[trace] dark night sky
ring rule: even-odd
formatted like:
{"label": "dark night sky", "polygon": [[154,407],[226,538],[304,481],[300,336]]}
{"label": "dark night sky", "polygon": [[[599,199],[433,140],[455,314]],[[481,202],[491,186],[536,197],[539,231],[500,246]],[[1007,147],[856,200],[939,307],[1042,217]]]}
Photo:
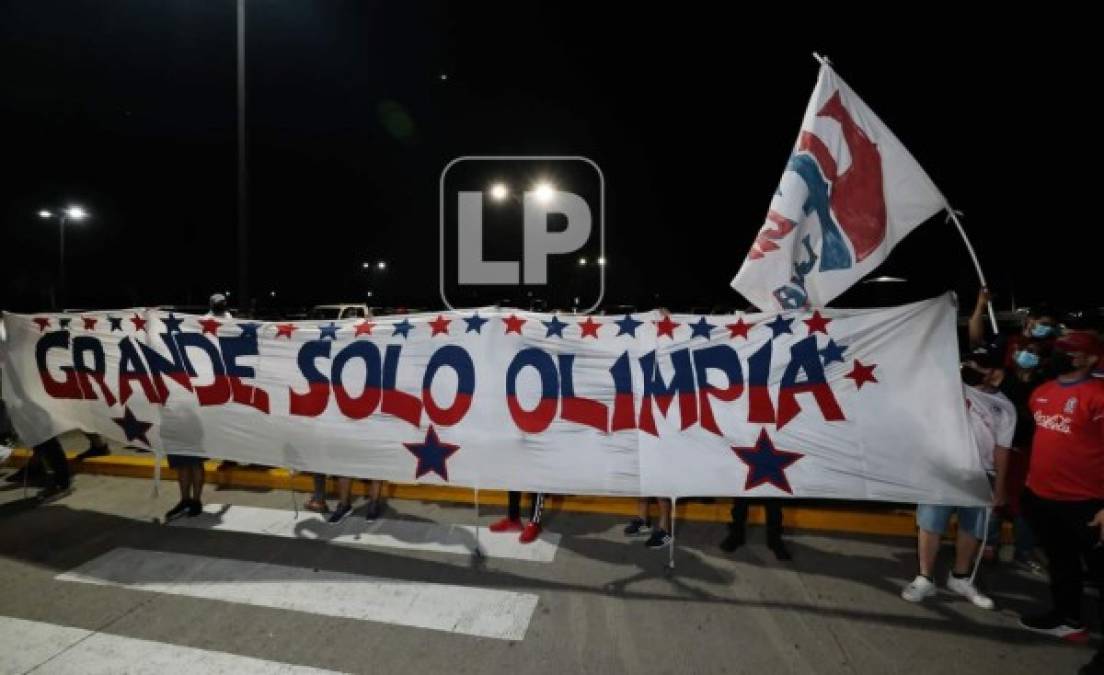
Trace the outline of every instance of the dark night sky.
{"label": "dark night sky", "polygon": [[[598,13],[589,5],[530,3],[506,5],[252,0],[247,21],[251,287],[256,295],[276,289],[280,301],[305,304],[362,299],[366,283],[359,263],[379,257],[391,261],[387,303],[437,307],[437,179],[448,160],[462,154],[581,154],[601,164],[607,180],[608,302],[679,307],[744,304],[728,286],[767,210],[816,77],[813,50],[831,55],[840,73],[905,143],[955,206],[961,210],[1002,304],[1043,299],[1069,306],[1099,302],[1097,252],[1088,233],[1097,217],[1088,180],[1097,122],[1087,65],[1096,55],[1074,16],[1051,28],[1044,19],[969,22],[960,16],[940,17],[926,30],[907,17],[843,33],[790,15],[785,21],[721,14],[716,3],[691,7],[617,3]],[[0,196],[0,307],[22,311],[45,308],[57,269],[57,232],[34,216],[38,208],[75,201],[94,211],[95,219],[68,231],[69,307],[200,303],[215,289],[236,289],[236,187],[235,2],[186,0],[90,2],[25,0],[0,7],[0,62],[4,75],[0,107],[7,174]],[[900,246],[883,271],[912,279],[908,294],[974,290],[973,269],[951,226],[939,219],[920,228]],[[869,302],[859,292],[834,304]]]}

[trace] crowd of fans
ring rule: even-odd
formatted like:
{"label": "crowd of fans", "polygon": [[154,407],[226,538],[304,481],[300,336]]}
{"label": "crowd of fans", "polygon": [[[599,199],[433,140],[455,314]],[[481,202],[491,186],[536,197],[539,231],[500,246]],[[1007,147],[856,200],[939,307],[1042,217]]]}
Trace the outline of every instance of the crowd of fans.
{"label": "crowd of fans", "polygon": [[[941,543],[953,520],[956,524],[954,561],[945,588],[985,610],[996,605],[975,583],[980,560],[997,560],[1002,524],[1010,524],[1014,539],[1012,561],[1034,573],[1048,575],[1051,598],[1047,610],[1020,617],[1023,628],[1069,641],[1086,642],[1089,634],[1082,617],[1083,587],[1086,579],[1104,595],[1104,360],[1104,342],[1095,314],[1060,314],[1040,304],[1024,315],[1022,325],[1012,334],[992,333],[986,323],[989,293],[982,288],[970,320],[960,369],[966,410],[982,465],[992,483],[992,507],[921,504],[916,508],[918,574],[900,593],[905,600],[918,603],[938,593],[934,571]],[[8,481],[43,481],[42,499],[58,498],[70,490],[69,466],[57,438],[36,446],[31,460]],[[195,516],[202,512],[203,458],[170,454],[168,463],[177,471],[181,501],[166,513],[166,519]],[[671,503],[665,499],[641,499],[637,515],[623,529],[627,537],[645,536],[649,549],[670,546]],[[522,493],[510,491],[507,515],[489,527],[493,533],[517,533],[522,544],[534,542],[541,534],[544,494],[533,493],[527,522],[522,522]],[[337,503],[331,511],[327,499],[327,476],[315,475],[313,495],[305,507],[337,525],[354,513],[351,477],[337,477]],[[778,500],[766,500],[767,544],[780,561],[792,558],[782,539],[782,507]],[[728,534],[719,546],[730,553],[744,544],[749,501],[734,499]],[[380,517],[385,507],[382,481],[368,481],[366,503],[359,513],[370,521]],[[89,447],[78,460],[109,453],[103,438],[87,433]],[[224,296],[212,296],[209,316],[228,318]],[[1104,645],[1081,672],[1104,673]],[[13,433],[0,413],[0,441]],[[658,502],[658,518],[651,518],[651,503]],[[1104,624],[1104,600],[1099,607]]]}

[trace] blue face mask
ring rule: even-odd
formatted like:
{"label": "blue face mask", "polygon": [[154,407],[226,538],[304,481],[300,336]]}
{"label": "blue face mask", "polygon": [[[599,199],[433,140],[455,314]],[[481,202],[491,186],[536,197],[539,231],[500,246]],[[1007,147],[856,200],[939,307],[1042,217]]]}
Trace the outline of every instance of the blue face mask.
{"label": "blue face mask", "polygon": [[1026,350],[1020,350],[1015,353],[1015,361],[1020,368],[1027,369],[1032,369],[1038,367],[1040,360],[1039,356],[1036,354]]}
{"label": "blue face mask", "polygon": [[1035,338],[1046,338],[1051,336],[1054,331],[1053,327],[1045,324],[1037,324],[1032,328],[1031,335]]}

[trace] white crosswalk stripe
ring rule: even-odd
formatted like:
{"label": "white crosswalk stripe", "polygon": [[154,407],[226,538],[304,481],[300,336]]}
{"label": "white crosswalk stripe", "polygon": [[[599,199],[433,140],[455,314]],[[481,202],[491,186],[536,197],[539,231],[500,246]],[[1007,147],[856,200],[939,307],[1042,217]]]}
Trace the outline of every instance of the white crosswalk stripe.
{"label": "white crosswalk stripe", "polygon": [[522,640],[538,601],[537,595],[490,589],[389,579],[345,573],[215,557],[124,548],[117,548],[57,577],[61,580],[101,585],[312,613],[320,615],[371,621],[508,640]]}
{"label": "white crosswalk stripe", "polygon": [[[341,545],[382,547],[463,555],[470,555],[476,544],[476,532],[473,526],[411,521],[394,518],[384,518],[371,522],[353,514],[338,525],[328,524],[323,516],[309,512],[300,512],[297,517],[289,510],[233,505],[206,504],[203,515],[171,521],[173,526],[228,531],[324,541]],[[549,563],[553,561],[561,538],[560,534],[544,532],[539,539],[529,544],[520,544],[517,533],[495,534],[481,526],[478,539],[479,548],[486,557]]]}
{"label": "white crosswalk stripe", "polygon": [[131,673],[167,674],[230,673],[237,675],[322,675],[333,671],[280,663],[249,657],[140,639],[35,621],[0,616],[0,673],[40,673],[85,675]]}

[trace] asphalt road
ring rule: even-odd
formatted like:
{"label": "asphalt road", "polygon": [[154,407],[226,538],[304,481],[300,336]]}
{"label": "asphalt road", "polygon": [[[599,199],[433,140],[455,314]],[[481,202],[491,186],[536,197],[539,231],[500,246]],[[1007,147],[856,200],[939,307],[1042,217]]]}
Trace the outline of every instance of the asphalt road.
{"label": "asphalt road", "polygon": [[750,528],[748,545],[730,556],[717,548],[724,528],[707,522],[679,526],[675,570],[667,569],[668,551],[651,551],[621,534],[622,523],[608,516],[549,513],[545,537],[530,547],[474,527],[500,515],[457,505],[393,501],[383,519],[372,524],[356,516],[335,527],[301,511],[297,519],[289,492],[211,489],[205,495],[208,513],[167,526],[153,521],[175,502],[175,485],[165,484],[154,499],[149,481],[78,474],[72,495],[45,505],[24,497],[20,486],[0,491],[0,672],[298,672],[527,673],[1071,673],[1092,656],[1092,649],[1037,638],[1016,627],[1017,614],[1046,598],[1044,579],[1006,566],[983,570],[983,583],[997,602],[997,611],[983,611],[945,592],[925,605],[906,604],[897,594],[914,573],[914,545],[909,539],[792,534],[793,562],[779,563],[762,543],[762,529]]}

